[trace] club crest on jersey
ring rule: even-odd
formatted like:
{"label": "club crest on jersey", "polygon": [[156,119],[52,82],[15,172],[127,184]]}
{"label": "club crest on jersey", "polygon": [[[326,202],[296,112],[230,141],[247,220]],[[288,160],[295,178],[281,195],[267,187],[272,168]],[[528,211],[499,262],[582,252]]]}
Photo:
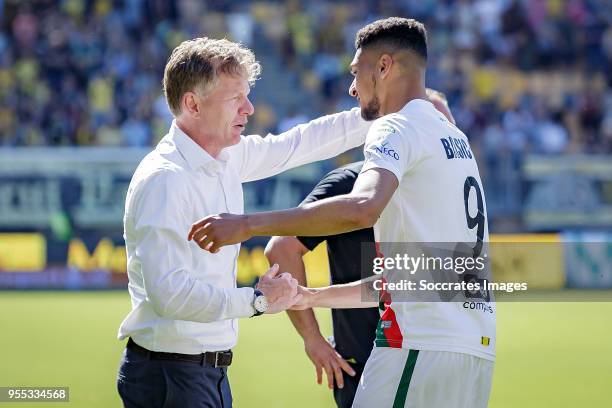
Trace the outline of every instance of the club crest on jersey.
{"label": "club crest on jersey", "polygon": [[393,149],[388,146],[389,142],[387,141],[382,144],[377,146],[373,146],[374,150],[375,150],[379,153],[391,157],[396,160],[399,160],[400,158],[399,154]]}
{"label": "club crest on jersey", "polygon": [[472,159],[473,155],[467,142],[461,139],[456,138],[450,137],[440,139],[443,147],[446,153],[447,159]]}
{"label": "club crest on jersey", "polygon": [[387,133],[391,133],[393,134],[397,132],[396,129],[388,125],[384,125],[378,130],[381,132]]}

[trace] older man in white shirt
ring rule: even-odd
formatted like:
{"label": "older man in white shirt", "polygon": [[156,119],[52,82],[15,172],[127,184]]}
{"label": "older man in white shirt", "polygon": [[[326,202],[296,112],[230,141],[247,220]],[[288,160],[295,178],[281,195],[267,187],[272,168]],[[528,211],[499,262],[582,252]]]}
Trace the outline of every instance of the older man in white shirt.
{"label": "older man in white shirt", "polygon": [[169,132],[151,153],[143,159],[132,178],[126,200],[124,223],[132,310],[120,326],[119,339],[129,338],[118,376],[118,389],[126,407],[229,407],[232,403],[227,371],[237,339],[237,319],[285,310],[297,301],[297,282],[288,273],[278,274],[278,266],[273,266],[260,281],[256,288],[236,288],[236,260],[240,248],[239,244],[223,247],[216,256],[201,250],[195,242],[187,240],[188,231],[195,220],[209,213],[244,213],[241,183],[272,176],[290,168],[331,157],[363,143],[369,126],[361,117],[358,109],[324,117],[296,127],[278,136],[240,136],[254,108],[248,98],[250,87],[258,77],[260,68],[251,51],[231,41],[201,38],[183,42],[173,52],[165,68],[164,91],[169,106],[175,118]]}

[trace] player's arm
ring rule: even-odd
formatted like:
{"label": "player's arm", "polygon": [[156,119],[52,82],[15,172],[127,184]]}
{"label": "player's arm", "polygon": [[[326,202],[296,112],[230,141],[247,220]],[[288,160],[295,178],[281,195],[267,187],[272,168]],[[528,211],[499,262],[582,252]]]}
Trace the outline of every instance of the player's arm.
{"label": "player's arm", "polygon": [[360,174],[351,193],[312,202],[296,208],[245,215],[224,214],[209,216],[193,224],[188,236],[189,240],[193,239],[202,248],[216,253],[220,247],[245,241],[253,236],[271,236],[275,235],[286,236],[309,236],[332,235],[364,228],[372,227],[397,189],[399,183],[396,175],[389,170],[374,167]]}
{"label": "player's arm", "polygon": [[290,309],[294,310],[300,310],[317,307],[338,309],[351,308],[360,308],[375,307],[379,305],[374,296],[376,293],[373,289],[373,281],[380,278],[374,276],[367,279],[364,279],[346,284],[335,285],[319,288],[308,288],[300,286],[298,291],[302,296],[301,300]]}
{"label": "player's arm", "polygon": [[[356,374],[350,366],[332,347],[321,334],[318,323],[312,309],[296,311],[287,311],[291,321],[303,340],[307,355],[316,367],[317,383],[321,385],[324,370],[328,380],[328,387],[333,390],[334,378],[339,388],[343,388],[344,384],[342,370],[352,376]],[[270,240],[265,250],[265,254],[271,264],[277,263],[282,269],[290,272],[300,285],[306,286],[306,278],[304,262],[302,257],[309,251],[296,237],[280,237],[276,236]]]}
{"label": "player's arm", "polygon": [[[278,264],[281,269],[287,271],[297,280],[299,285],[303,286],[307,285],[304,263],[302,257],[309,251],[296,237],[282,237],[274,236],[268,243],[265,249],[265,254],[270,264]],[[305,340],[320,333],[318,324],[312,310],[306,310],[298,312],[288,312],[290,319],[301,337]]]}

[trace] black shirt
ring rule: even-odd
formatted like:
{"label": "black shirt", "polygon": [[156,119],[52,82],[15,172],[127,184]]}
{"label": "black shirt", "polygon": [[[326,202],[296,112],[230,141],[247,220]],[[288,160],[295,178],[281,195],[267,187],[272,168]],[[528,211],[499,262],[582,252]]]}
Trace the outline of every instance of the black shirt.
{"label": "black shirt", "polygon": [[[376,255],[374,249],[369,249],[367,254],[361,254],[362,249],[361,242],[374,242],[373,228],[369,228],[331,236],[313,237],[297,237],[302,244],[312,251],[321,241],[327,241],[327,247],[332,284],[343,284],[362,279],[361,272],[362,255],[366,257],[367,264],[372,265],[372,260]],[[332,316],[334,336],[338,353],[346,359],[354,358],[357,363],[365,363],[372,349],[377,324],[380,316],[377,307],[358,309],[332,309]],[[363,165],[362,161],[341,167],[327,174],[304,200],[302,205],[333,196],[350,193],[357,177]]]}

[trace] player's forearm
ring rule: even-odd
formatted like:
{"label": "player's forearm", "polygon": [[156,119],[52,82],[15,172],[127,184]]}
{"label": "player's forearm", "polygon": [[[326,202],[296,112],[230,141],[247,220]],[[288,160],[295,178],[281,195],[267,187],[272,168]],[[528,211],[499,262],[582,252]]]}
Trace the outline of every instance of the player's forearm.
{"label": "player's forearm", "polygon": [[[266,255],[271,265],[277,263],[282,271],[288,271],[297,280],[300,285],[305,286],[307,282],[306,277],[305,268],[301,254],[291,252],[281,246],[280,248],[272,248],[272,250],[266,250]],[[319,325],[312,309],[297,311],[287,310],[287,314],[298,333],[305,341],[311,337],[321,336]]]}
{"label": "player's forearm", "polygon": [[329,287],[308,289],[313,295],[308,302],[309,307],[319,307],[339,309],[348,308],[360,308],[375,307],[379,304],[371,298],[364,286],[366,283],[362,281],[357,281],[348,284],[327,286]]}
{"label": "player's forearm", "polygon": [[[293,325],[304,341],[321,335],[320,329],[312,308],[307,310],[297,311],[287,310],[287,313]],[[282,255],[278,252],[268,256],[271,262],[277,263],[283,268],[281,270],[290,272],[293,277],[297,279],[300,285],[305,286],[307,282],[304,263],[301,255],[292,254],[285,251]]]}
{"label": "player's forearm", "polygon": [[[303,255],[309,250],[294,237],[273,237],[268,244],[265,250],[265,254],[270,264],[278,264],[281,271],[289,272],[298,282],[301,286],[306,286],[307,282],[305,267],[303,260]],[[300,335],[305,341],[311,337],[321,336],[318,323],[312,309],[300,311],[291,311],[287,310],[288,315],[292,323]]]}
{"label": "player's forearm", "polygon": [[259,235],[264,236],[272,235],[289,236],[294,235],[309,236],[332,235],[364,228],[371,227],[378,216],[373,214],[367,199],[363,197],[348,195],[341,195],[290,209],[257,213],[247,215],[247,221],[251,235],[255,236]]}
{"label": "player's forearm", "polygon": [[308,309],[300,311],[292,310],[287,310],[287,313],[293,325],[296,329],[298,333],[304,341],[308,341],[310,339],[318,336],[322,337],[318,323],[312,309]]}

